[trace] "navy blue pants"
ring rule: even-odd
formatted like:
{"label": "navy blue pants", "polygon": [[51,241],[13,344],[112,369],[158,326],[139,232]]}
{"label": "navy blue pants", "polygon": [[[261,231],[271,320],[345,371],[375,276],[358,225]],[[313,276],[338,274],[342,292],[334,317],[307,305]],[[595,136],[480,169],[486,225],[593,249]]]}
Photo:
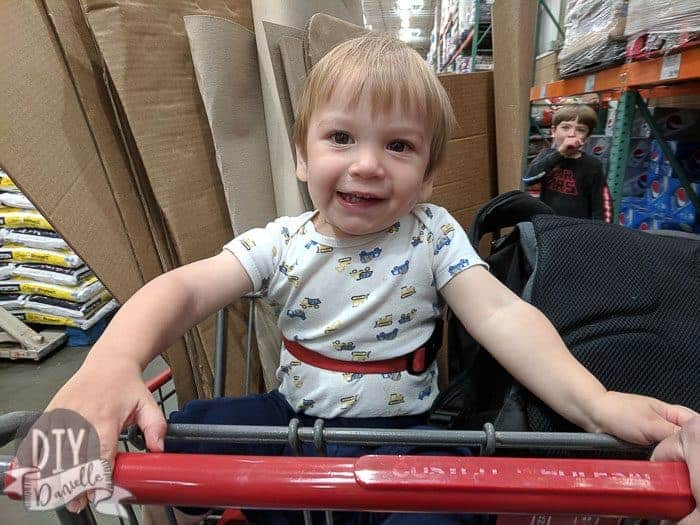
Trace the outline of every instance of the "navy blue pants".
{"label": "navy blue pants", "polygon": [[[170,424],[210,424],[287,426],[292,418],[298,418],[301,425],[311,427],[317,418],[296,413],[277,390],[263,394],[256,394],[238,398],[220,398],[212,400],[195,400],[187,403],[182,410],[171,413]],[[466,524],[475,525],[482,522],[481,518],[471,515],[452,515],[401,513],[388,514],[353,512],[334,512],[334,525],[371,525]],[[170,452],[213,454],[289,456],[295,455],[288,444],[280,444],[201,442],[166,440],[165,449]],[[454,454],[469,455],[469,449],[437,449],[427,450],[422,447],[391,445],[376,447],[357,445],[327,444],[327,455],[333,457],[356,457],[367,454],[381,454],[385,455],[410,454],[441,455]],[[337,418],[325,420],[325,427],[378,428],[413,428],[425,426],[425,415],[412,416],[365,418]],[[297,511],[260,510],[244,510],[247,519],[258,525],[303,525],[303,514]],[[312,444],[306,442],[303,446],[303,454],[307,456],[318,456]],[[313,512],[313,524],[324,524],[323,512]],[[180,509],[193,514],[203,513],[205,509]]]}

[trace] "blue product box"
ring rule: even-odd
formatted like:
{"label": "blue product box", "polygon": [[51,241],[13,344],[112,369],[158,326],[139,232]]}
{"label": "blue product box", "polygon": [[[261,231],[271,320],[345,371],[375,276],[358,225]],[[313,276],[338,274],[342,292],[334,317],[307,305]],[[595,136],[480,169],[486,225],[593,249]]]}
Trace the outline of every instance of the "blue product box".
{"label": "blue product box", "polygon": [[641,223],[649,217],[650,213],[645,207],[646,205],[646,199],[643,197],[624,197],[621,201],[618,216],[618,224],[626,227],[635,229],[638,228]]}
{"label": "blue product box", "polygon": [[669,212],[671,209],[671,202],[673,194],[680,185],[680,181],[672,177],[662,177],[657,179],[652,180],[645,192],[646,204],[649,209],[658,212]]}
{"label": "blue product box", "polygon": [[[654,139],[651,142],[649,160],[651,162],[656,162],[660,164],[668,164],[668,161],[665,156],[658,141]],[[671,150],[675,154],[677,150],[679,142],[676,140],[668,140],[667,143]]]}

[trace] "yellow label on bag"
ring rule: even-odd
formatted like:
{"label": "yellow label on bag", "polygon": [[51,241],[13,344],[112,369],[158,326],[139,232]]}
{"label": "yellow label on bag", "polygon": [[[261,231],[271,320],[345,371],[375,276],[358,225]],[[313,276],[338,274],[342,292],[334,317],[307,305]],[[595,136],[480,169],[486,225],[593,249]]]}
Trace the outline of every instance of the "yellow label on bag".
{"label": "yellow label on bag", "polygon": [[[14,278],[4,281],[0,281],[0,291],[5,287],[11,288],[19,293],[31,295],[40,295],[59,299],[63,299],[73,301],[80,301],[87,288],[97,282],[97,278],[94,275],[89,277],[78,286],[71,286],[47,283],[20,278]],[[85,300],[92,299],[100,290],[96,288],[95,293],[91,293]]]}
{"label": "yellow label on bag", "polygon": [[54,231],[54,229],[46,219],[38,212],[34,210],[25,210],[17,208],[5,207],[0,207],[0,224],[8,228],[18,228],[22,227],[35,228]]}
{"label": "yellow label on bag", "polygon": [[18,190],[17,186],[13,182],[8,175],[4,173],[0,175],[0,188],[6,190]]}
{"label": "yellow label on bag", "polygon": [[79,266],[83,262],[70,250],[47,250],[23,247],[11,244],[5,244],[0,250],[0,261],[9,261],[31,263],[39,263],[48,264],[70,268]]}
{"label": "yellow label on bag", "polygon": [[36,312],[26,311],[19,314],[14,313],[12,314],[26,322],[31,323],[77,327],[77,325],[74,319],[68,317]]}

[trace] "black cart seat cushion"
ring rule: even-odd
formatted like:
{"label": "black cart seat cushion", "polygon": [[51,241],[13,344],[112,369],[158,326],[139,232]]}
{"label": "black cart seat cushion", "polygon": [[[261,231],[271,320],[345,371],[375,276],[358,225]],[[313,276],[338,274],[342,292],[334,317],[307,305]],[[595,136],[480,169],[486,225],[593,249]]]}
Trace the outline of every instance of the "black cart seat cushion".
{"label": "black cart seat cushion", "polygon": [[[700,241],[663,237],[598,222],[547,215],[534,216],[533,222],[537,243],[537,260],[530,300],[551,320],[576,358],[594,374],[609,389],[647,395],[700,410]],[[527,404],[528,425],[532,430],[551,431],[573,430],[573,426],[554,414],[534,397]],[[546,369],[542,374],[542,382],[547,380]]]}

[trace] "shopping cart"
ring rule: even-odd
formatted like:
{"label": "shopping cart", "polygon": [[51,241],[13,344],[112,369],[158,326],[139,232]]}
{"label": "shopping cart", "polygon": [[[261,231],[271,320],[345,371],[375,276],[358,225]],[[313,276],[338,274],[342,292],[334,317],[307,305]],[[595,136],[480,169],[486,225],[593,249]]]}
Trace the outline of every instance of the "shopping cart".
{"label": "shopping cart", "polygon": [[[569,449],[610,452],[628,450],[630,445],[606,435],[570,433],[498,432],[488,423],[482,431],[390,429],[349,429],[325,428],[320,418],[311,429],[302,427],[293,419],[288,427],[258,427],[211,425],[168,425],[167,439],[242,442],[288,443],[301,453],[303,443],[313,444],[318,457],[231,456],[125,452],[117,454],[112,482],[132,494],[126,505],[130,525],[139,523],[132,505],[139,504],[217,508],[256,508],[305,510],[305,523],[311,524],[310,510],[324,510],[326,523],[333,524],[333,511],[422,512],[496,514],[498,525],[573,523],[582,520],[592,525],[613,524],[626,517],[680,519],[694,508],[686,464],[637,460],[492,457],[498,449]],[[331,443],[379,445],[398,444],[438,447],[474,447],[481,455],[472,457],[440,456],[392,456],[370,455],[354,458],[324,457],[325,446]],[[7,442],[28,418],[36,418],[36,413],[14,413],[0,416],[0,438]],[[174,392],[163,393],[171,377],[168,369],[146,383],[161,406]],[[60,508],[56,513],[62,524],[86,524],[97,523],[89,507],[77,515]],[[6,494],[11,481],[6,473],[13,467],[13,457],[0,455],[0,490],[11,499],[21,499],[21,494]],[[134,428],[122,435],[127,447],[143,448],[143,438]],[[241,512],[231,510],[216,518],[219,524],[244,523]]]}

